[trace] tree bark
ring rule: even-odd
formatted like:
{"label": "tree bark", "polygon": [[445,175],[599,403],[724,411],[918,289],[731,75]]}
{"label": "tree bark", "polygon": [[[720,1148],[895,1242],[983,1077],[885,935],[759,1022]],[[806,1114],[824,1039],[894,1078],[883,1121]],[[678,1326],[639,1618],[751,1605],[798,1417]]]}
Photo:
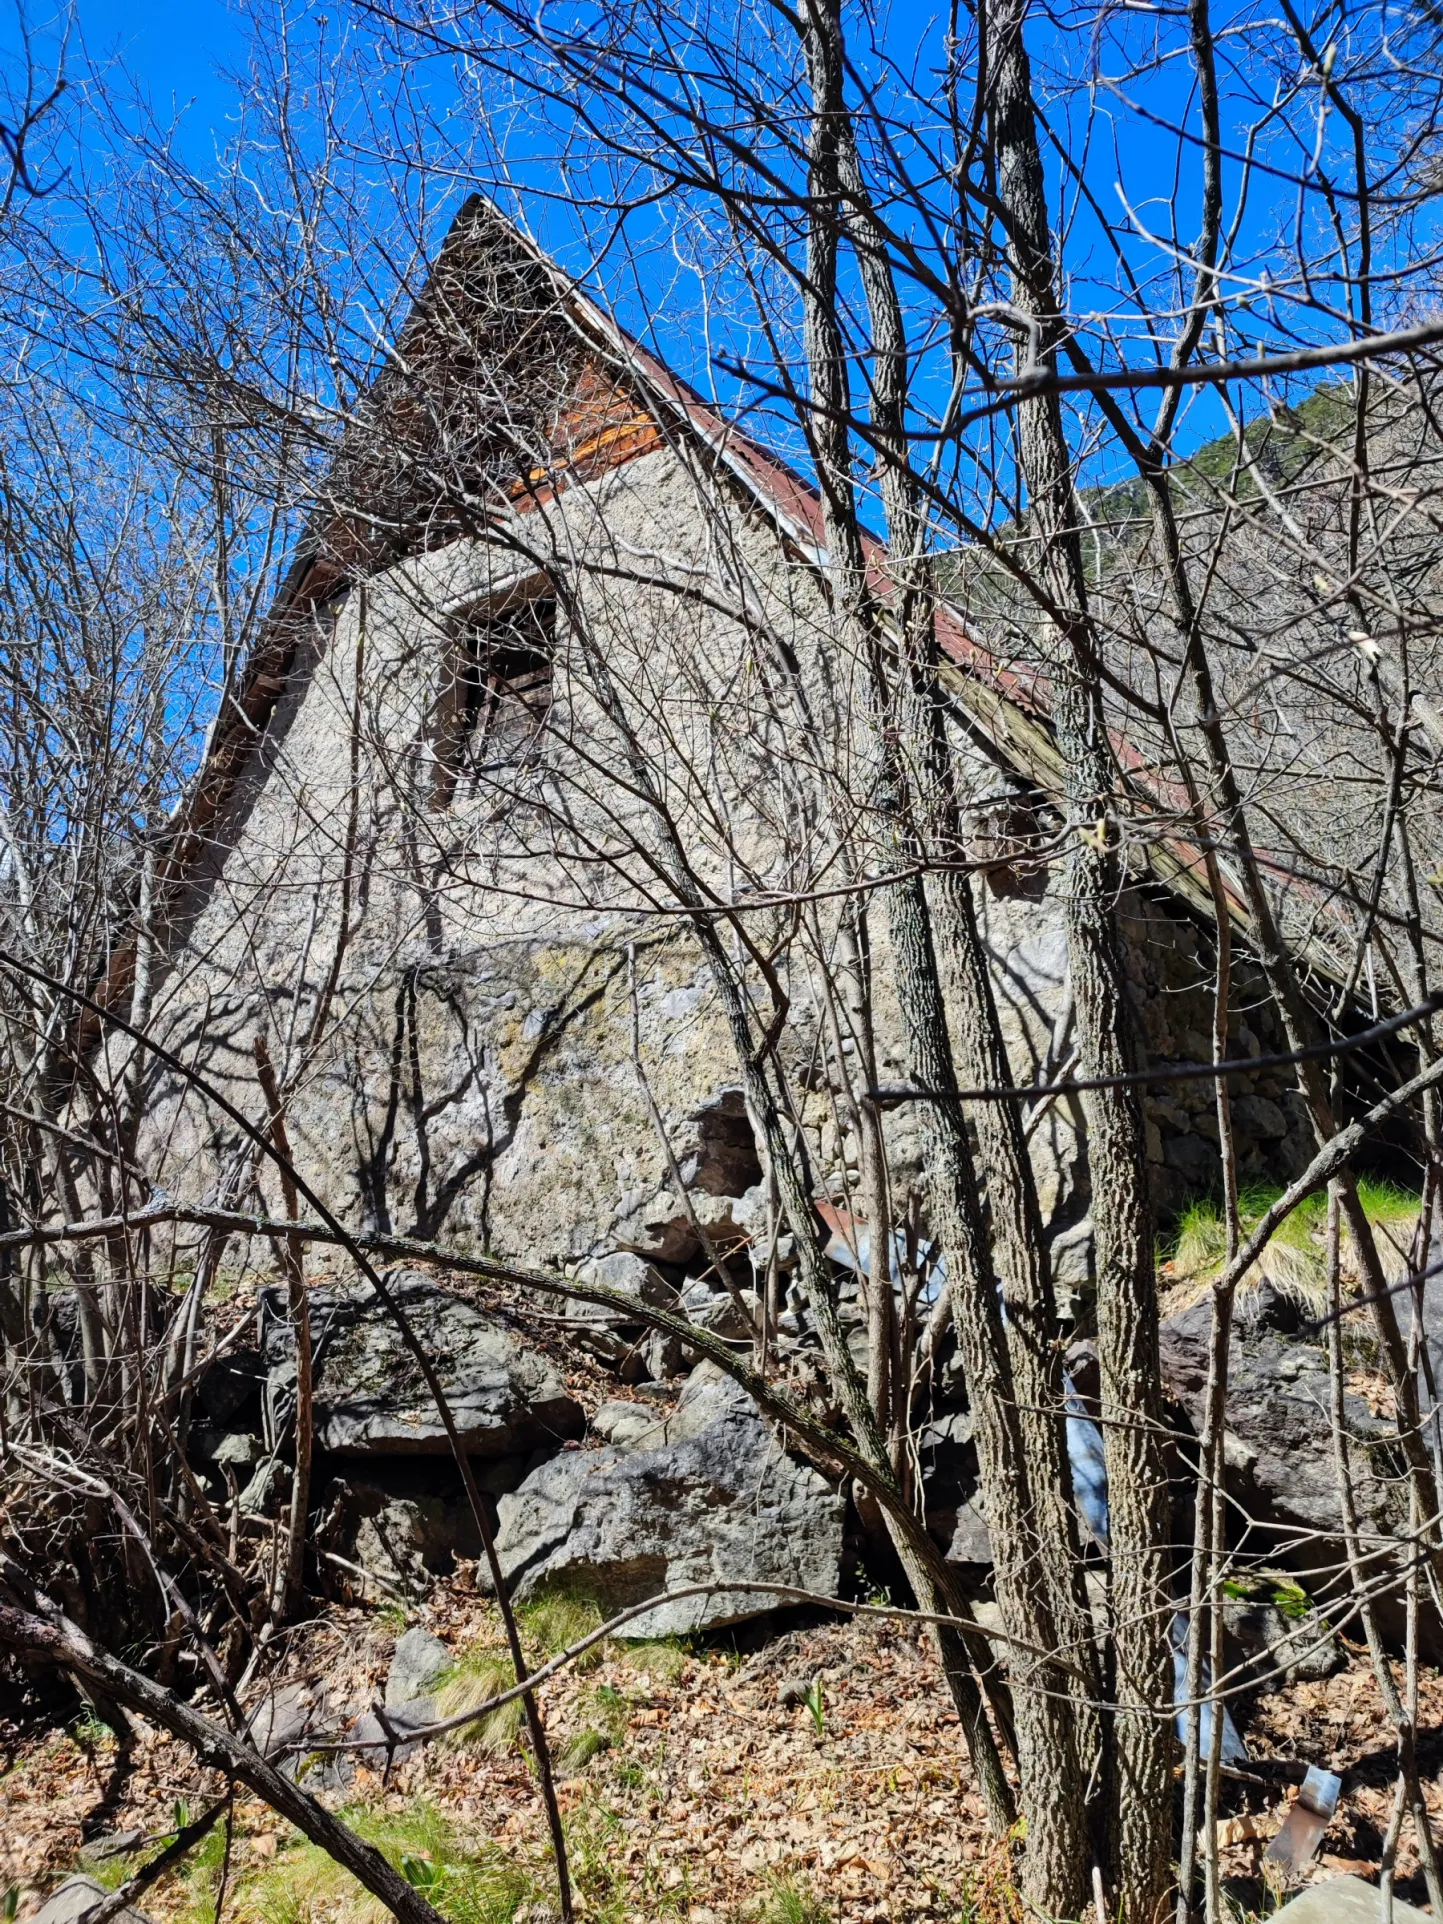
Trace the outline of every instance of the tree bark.
{"label": "tree bark", "polygon": [[[1128,1918],[1149,1924],[1161,1914],[1169,1881],[1172,1756],[1168,1504],[1157,1336],[1156,1284],[1141,1091],[1136,1086],[1091,1091],[1082,1097],[1093,1195],[1101,1401],[1111,1518],[1111,1586],[1116,1672],[1113,1874],[1115,1903]],[[1134,1022],[1115,903],[1124,880],[1109,803],[1114,787],[1095,633],[1089,615],[1079,530],[1083,525],[1058,398],[1050,395],[1024,400],[1017,409],[1020,461],[1027,487],[1029,520],[1062,621],[1054,680],[1054,726],[1063,761],[1070,853],[1067,875],[1067,921],[1082,1076],[1126,1076],[1138,1067]],[[1053,353],[1061,331],[1025,30],[1026,0],[1008,0],[988,14],[986,58],[992,89],[992,140],[1007,237],[1013,304],[1036,322],[1039,360]]]}
{"label": "tree bark", "polygon": [[[894,964],[912,1075],[931,1088],[955,1089],[955,1070],[926,892],[917,869],[927,861],[930,794],[917,795],[914,783],[937,775],[948,792],[946,743],[928,727],[928,690],[916,673],[916,648],[930,632],[918,507],[904,482],[905,344],[889,272],[856,226],[863,189],[844,93],[845,59],[840,11],[828,0],[817,0],[806,17],[805,49],[812,99],[809,175],[810,216],[804,322],[834,612],[871,675],[879,758],[879,799],[903,876],[887,892]],[[1042,1497],[1030,1463],[976,1178],[960,1106],[928,1104],[924,1116],[926,1189],[931,1229],[946,1250],[949,1291],[967,1378],[984,1502],[993,1541],[999,1601],[1012,1633],[1047,1649],[1066,1641],[1081,1662],[1092,1647],[1077,1613],[1060,1634],[1053,1596],[1056,1573],[1068,1578],[1065,1459],[1056,1451],[1053,1489]],[[1013,1675],[1018,1765],[1028,1832],[1023,1884],[1031,1904],[1048,1916],[1076,1915],[1085,1897],[1087,1852],[1082,1775],[1065,1671]],[[884,436],[884,489],[902,642],[895,692],[889,688],[879,612],[872,604],[850,469],[848,376],[838,313],[837,255],[840,237],[850,224],[858,250],[873,330],[875,403]],[[1041,1380],[1033,1404],[1049,1427]],[[1042,1533],[1061,1523],[1040,1555]]]}
{"label": "tree bark", "polygon": [[[1056,1650],[1061,1642],[1052,1608],[1051,1584],[1038,1548],[1037,1468],[1027,1453],[978,1186],[959,1102],[926,1103],[922,1128],[930,1226],[947,1251],[949,1293],[967,1382],[984,1504],[993,1548],[997,1594],[1008,1629],[1029,1642]],[[1030,1904],[1049,1917],[1078,1917],[1085,1899],[1089,1853],[1077,1725],[1066,1672],[1033,1666],[1025,1679],[1012,1670],[1022,1800],[1028,1826],[1023,1888]],[[907,1034],[910,1075],[922,1085],[946,1093],[957,1086],[922,882],[912,877],[889,890],[897,986]],[[1069,1662],[1085,1662],[1091,1640],[1065,1652]]]}
{"label": "tree bark", "polygon": [[[934,588],[925,551],[925,516],[906,436],[908,358],[905,323],[890,263],[866,214],[869,198],[851,119],[839,114],[838,173],[844,219],[859,265],[873,345],[872,414],[882,462],[880,488],[889,536],[888,558],[902,640],[896,702],[905,767],[914,787],[905,809],[920,859],[937,865],[927,897],[935,939],[950,990],[965,1079],[977,1086],[1006,1086],[1012,1076],[969,878],[957,864],[966,850],[938,672]],[[995,1243],[993,1253],[1006,1307],[1005,1327],[1025,1459],[1030,1467],[1033,1507],[1027,1522],[1029,1548],[1050,1601],[1059,1643],[1071,1652],[1083,1679],[1078,1690],[1079,1749],[1084,1775],[1101,1784],[1097,1704],[1100,1693],[1066,1448],[1064,1399],[1055,1298],[1020,1109],[1011,1104],[982,1104],[975,1117]],[[889,714],[881,716],[884,755]],[[875,699],[884,707],[886,690],[879,684]]]}
{"label": "tree bark", "polygon": [[[285,1239],[281,1253],[294,1331],[297,1375],[296,1379],[295,1456],[292,1478],[289,1519],[279,1575],[271,1606],[272,1623],[277,1626],[288,1620],[299,1604],[303,1587],[305,1543],[309,1509],[314,1427],[311,1336],[302,1239],[294,1234]],[[266,1107],[268,1132],[280,1159],[280,1178],[287,1218],[298,1222],[300,1214],[298,1193],[290,1172],[292,1160],[283,1102],[264,1035],[257,1030],[252,1047]]]}

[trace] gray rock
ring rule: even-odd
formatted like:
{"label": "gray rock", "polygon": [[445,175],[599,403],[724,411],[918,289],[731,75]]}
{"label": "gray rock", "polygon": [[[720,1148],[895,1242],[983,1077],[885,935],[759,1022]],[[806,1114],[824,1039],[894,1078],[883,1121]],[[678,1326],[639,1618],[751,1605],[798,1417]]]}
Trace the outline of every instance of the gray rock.
{"label": "gray rock", "polygon": [[[524,1452],[582,1434],[583,1413],[548,1360],[491,1317],[418,1275],[401,1274],[391,1289],[435,1364],[467,1451],[485,1457]],[[342,1455],[449,1454],[449,1444],[419,1368],[387,1315],[365,1285],[340,1285],[312,1291],[310,1308],[315,1360],[316,1442],[321,1448]],[[285,1429],[294,1395],[293,1341],[279,1292],[267,1292],[267,1395],[278,1434]]]}
{"label": "gray rock", "polygon": [[83,1843],[78,1853],[79,1862],[84,1866],[92,1867],[131,1853],[139,1847],[143,1840],[143,1833],[138,1829],[128,1829],[99,1836]]}
{"label": "gray rock", "polygon": [[759,1184],[762,1172],[742,1090],[733,1088],[714,1093],[688,1118],[695,1136],[681,1149],[681,1176],[689,1189],[697,1189],[711,1197],[739,1198]]}
{"label": "gray rock", "polygon": [[238,1504],[242,1513],[251,1516],[263,1516],[269,1512],[283,1480],[288,1480],[287,1473],[279,1462],[272,1458],[267,1458],[258,1467],[239,1495]]}
{"label": "gray rock", "polygon": [[844,1504],[820,1475],[780,1450],[755,1404],[742,1390],[705,1364],[689,1378],[658,1447],[570,1452],[542,1465],[499,1505],[498,1549],[507,1575],[521,1599],[548,1587],[573,1588],[593,1596],[608,1613],[688,1583],[722,1580],[737,1587],[660,1606],[628,1626],[629,1636],[662,1636],[740,1620],[777,1607],[777,1599],[745,1590],[748,1576],[831,1594],[839,1581]]}
{"label": "gray rock", "polygon": [[712,1335],[733,1342],[748,1341],[754,1338],[755,1320],[760,1312],[760,1298],[756,1291],[748,1288],[739,1291],[740,1302],[728,1291],[717,1292],[686,1306],[688,1319]]}
{"label": "gray rock", "polygon": [[1084,1293],[1094,1285],[1095,1246],[1094,1226],[1090,1215],[1059,1230],[1051,1238],[1051,1258],[1055,1290]]}
{"label": "gray rock", "polygon": [[197,1397],[202,1408],[213,1421],[223,1423],[260,1389],[265,1370],[259,1352],[252,1349],[235,1349],[218,1358],[206,1369],[197,1386]]}
{"label": "gray rock", "polygon": [[[1375,1924],[1380,1914],[1380,1896],[1378,1888],[1355,1876],[1342,1876],[1316,1883],[1272,1914],[1279,1924]],[[1431,1914],[1393,1898],[1390,1912],[1395,1924],[1429,1924]]]}
{"label": "gray rock", "polygon": [[[1336,1591],[1346,1590],[1346,1558],[1329,1412],[1328,1362],[1325,1351],[1314,1337],[1275,1326],[1297,1320],[1294,1305],[1274,1292],[1259,1290],[1240,1299],[1230,1348],[1225,1453],[1230,1494],[1255,1523],[1254,1537],[1270,1566],[1296,1564],[1300,1572],[1334,1570],[1339,1574],[1329,1583],[1318,1580],[1317,1599],[1326,1612]],[[1355,1441],[1354,1466],[1359,1505],[1368,1527],[1382,1534],[1397,1533],[1402,1520],[1388,1423],[1374,1416],[1363,1398],[1350,1392],[1345,1395],[1345,1420]],[[1199,1427],[1204,1417],[1211,1308],[1206,1300],[1164,1321],[1158,1333],[1165,1388]],[[1397,1628],[1389,1599],[1378,1604],[1391,1636]]]}
{"label": "gray rock", "polygon": [[327,1708],[324,1690],[303,1681],[284,1685],[268,1693],[249,1714],[248,1730],[263,1756],[270,1758],[301,1744],[310,1737],[320,1741],[327,1732]]}
{"label": "gray rock", "polygon": [[226,1432],[220,1436],[209,1453],[209,1461],[217,1467],[252,1468],[259,1463],[264,1453],[264,1446],[260,1438],[247,1432]]}
{"label": "gray rock", "polygon": [[952,1562],[990,1565],[994,1561],[988,1526],[978,1498],[973,1495],[958,1509],[947,1559]]}
{"label": "gray rock", "polygon": [[[675,1307],[678,1291],[647,1258],[631,1250],[618,1250],[583,1264],[578,1273],[578,1280],[621,1292],[648,1306],[666,1309]],[[622,1327],[629,1319],[620,1308],[608,1305],[569,1302],[565,1312],[569,1320],[600,1327]]]}
{"label": "gray rock", "polygon": [[1257,1597],[1228,1599],[1223,1610],[1228,1637],[1243,1651],[1253,1672],[1265,1683],[1323,1680],[1344,1666],[1347,1660],[1338,1639],[1319,1611],[1310,1607],[1300,1614],[1286,1615],[1265,1593]]}
{"label": "gray rock", "polygon": [[[32,1918],[30,1924],[77,1924],[100,1902],[110,1894],[105,1887],[89,1876],[77,1875],[66,1879]],[[152,1924],[146,1913],[127,1905],[118,1915],[117,1924]]]}
{"label": "gray rock", "polygon": [[609,1289],[620,1291],[654,1307],[668,1308],[674,1305],[677,1293],[675,1287],[665,1279],[652,1262],[632,1251],[617,1251],[591,1261],[581,1272],[583,1279]]}
{"label": "gray rock", "polygon": [[394,1705],[385,1705],[386,1722],[392,1727],[389,1735],[374,1710],[365,1712],[347,1732],[347,1744],[373,1747],[348,1751],[345,1756],[374,1770],[383,1770],[389,1761],[392,1765],[405,1761],[421,1748],[420,1742],[405,1740],[406,1734],[438,1721],[438,1705],[434,1696],[422,1695]]}
{"label": "gray rock", "polygon": [[[1274,1309],[1270,1301],[1255,1322],[1246,1296],[1241,1300],[1230,1350],[1227,1414],[1230,1464],[1241,1473],[1237,1494],[1255,1518],[1335,1535],[1342,1529],[1328,1407],[1327,1357],[1319,1343],[1270,1327]],[[1206,1387],[1211,1305],[1204,1301],[1161,1324],[1160,1347],[1165,1385],[1197,1424],[1202,1418]],[[1348,1425],[1361,1444],[1358,1454],[1360,1497],[1371,1518],[1386,1527],[1388,1498],[1383,1480],[1370,1474],[1367,1445],[1384,1441],[1388,1427],[1372,1415],[1363,1399],[1350,1393],[1345,1401]],[[1313,1563],[1326,1561],[1314,1545]]]}
{"label": "gray rock", "polygon": [[399,1496],[373,1492],[371,1503],[364,1505],[354,1536],[354,1561],[373,1574],[417,1595],[425,1594],[433,1577],[446,1572],[456,1554],[480,1556],[482,1547],[468,1508],[431,1496]]}
{"label": "gray rock", "polygon": [[652,1408],[632,1402],[612,1401],[600,1406],[591,1420],[591,1432],[622,1450],[643,1447],[656,1447],[665,1442],[665,1418]]}
{"label": "gray rock", "polygon": [[397,1642],[386,1680],[384,1704],[388,1712],[397,1711],[413,1699],[431,1695],[437,1680],[454,1663],[453,1655],[442,1641],[419,1626],[412,1626]]}
{"label": "gray rock", "polygon": [[[455,1559],[480,1559],[484,1551],[470,1504],[455,1478],[424,1457],[403,1457],[391,1461],[368,1459],[364,1475],[334,1480],[326,1487],[324,1512],[314,1531],[318,1551],[334,1552],[405,1593],[425,1594],[433,1577],[451,1572]],[[533,1462],[523,1457],[473,1461],[473,1473],[483,1497],[516,1488]]]}
{"label": "gray rock", "polygon": [[1210,1182],[1216,1167],[1217,1158],[1215,1149],[1201,1135],[1191,1133],[1172,1137],[1163,1144],[1163,1156],[1165,1165],[1185,1179],[1190,1185],[1201,1187]]}
{"label": "gray rock", "polygon": [[[1271,1281],[1264,1279],[1243,1291],[1235,1304],[1235,1321],[1240,1330],[1249,1335],[1260,1335],[1270,1330],[1286,1335],[1298,1335],[1303,1323],[1303,1312],[1297,1300],[1277,1288]],[[1303,1344],[1291,1360],[1291,1374],[1296,1375],[1316,1366],[1312,1347]]]}
{"label": "gray rock", "polygon": [[1266,1097],[1244,1094],[1233,1098],[1230,1106],[1233,1123],[1240,1136],[1262,1141],[1274,1141],[1283,1139],[1288,1133],[1288,1121],[1279,1105]]}
{"label": "gray rock", "polygon": [[686,1354],[681,1340],[670,1332],[651,1329],[641,1341],[635,1352],[651,1379],[658,1381],[679,1375],[686,1368]]}

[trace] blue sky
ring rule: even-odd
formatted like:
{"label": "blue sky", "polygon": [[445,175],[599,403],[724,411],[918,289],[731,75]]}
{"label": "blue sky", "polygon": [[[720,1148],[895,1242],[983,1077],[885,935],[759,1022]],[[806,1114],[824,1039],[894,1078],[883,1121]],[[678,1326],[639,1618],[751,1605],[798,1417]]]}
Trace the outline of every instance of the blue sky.
{"label": "blue sky", "polygon": [[230,107],[231,91],[215,74],[215,67],[237,58],[242,38],[236,13],[224,0],[79,0],[78,17],[81,30],[92,56],[118,52],[160,108],[174,100],[177,107],[188,107],[187,117],[200,131],[222,123]]}
{"label": "blue sky", "polygon": [[[212,146],[225,139],[234,106],[233,88],[216,70],[243,59],[247,31],[239,9],[225,0],[76,0],[79,28],[92,64],[116,54],[130,77],[144,88],[162,121],[178,113],[186,158],[203,174]],[[1118,175],[1141,219],[1166,238],[1169,202],[1175,190],[1171,142],[1146,116],[1137,117],[1103,93],[1098,146],[1087,150],[1079,128],[1060,118],[1055,131],[1072,154],[1085,153],[1092,185],[1115,219]],[[657,323],[653,344],[681,371],[707,386],[707,353],[725,342],[700,330],[691,292],[663,231],[648,249],[643,218],[632,227],[644,239],[631,276],[608,260],[605,290],[623,320],[644,332],[649,317]],[[1251,195],[1241,233],[1242,252],[1272,253],[1291,216],[1292,189],[1273,186],[1263,177]],[[1112,268],[1085,214],[1071,244],[1073,301],[1117,313],[1105,281]],[[559,183],[554,164],[530,147],[552,138],[541,116],[530,133],[523,117],[509,148],[522,180],[554,191]],[[571,263],[567,213],[544,191],[527,202],[538,236]],[[1150,106],[1187,117],[1195,110],[1184,68],[1173,66],[1148,82]],[[1218,432],[1224,424],[1215,401],[1198,395],[1185,410],[1178,443],[1185,448]],[[936,25],[933,0],[898,0],[887,18],[887,32],[899,47],[908,43],[908,26]],[[1196,224],[1196,166],[1183,167],[1177,238],[1185,248]],[[1166,254],[1132,236],[1123,243],[1141,273],[1156,269]],[[1049,64],[1046,18],[1039,8],[1034,51],[1040,78]],[[0,0],[0,61],[13,54],[14,29],[5,30],[10,0]],[[1245,324],[1249,335],[1268,334],[1267,314],[1254,314]],[[1071,201],[1072,189],[1065,194],[1052,156],[1054,204]],[[730,400],[736,397],[736,383],[719,374],[718,387]],[[465,184],[440,189],[442,203],[458,198]],[[1235,165],[1224,166],[1231,211]],[[322,0],[314,0],[310,19],[329,11]],[[1104,276],[1094,289],[1088,279],[1094,271]]]}

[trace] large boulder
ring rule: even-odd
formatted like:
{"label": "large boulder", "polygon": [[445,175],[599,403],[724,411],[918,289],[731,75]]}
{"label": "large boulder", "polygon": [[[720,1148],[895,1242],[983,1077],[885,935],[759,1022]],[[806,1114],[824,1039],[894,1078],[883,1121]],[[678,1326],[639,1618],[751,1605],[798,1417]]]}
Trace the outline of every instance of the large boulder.
{"label": "large boulder", "polygon": [[[551,1363],[500,1322],[418,1274],[401,1274],[390,1287],[436,1368],[467,1453],[483,1456],[509,1455],[557,1445],[582,1433],[585,1417]],[[386,1311],[365,1284],[320,1287],[310,1293],[316,1443],[323,1449],[343,1456],[449,1455],[449,1442],[420,1370]],[[292,1418],[295,1380],[294,1340],[282,1291],[266,1291],[264,1323],[267,1398],[274,1434],[283,1434]]]}
{"label": "large boulder", "polygon": [[[1276,1559],[1295,1544],[1311,1566],[1324,1562],[1312,1533],[1335,1539],[1341,1534],[1340,1496],[1331,1430],[1328,1358],[1321,1338],[1308,1328],[1292,1302],[1265,1282],[1239,1298],[1230,1347],[1225,1449],[1231,1491],[1262,1530],[1256,1546]],[[1373,1414],[1364,1398],[1349,1391],[1345,1397],[1345,1418],[1354,1443],[1354,1471],[1364,1526],[1386,1531],[1398,1523],[1388,1443],[1391,1425]],[[1165,1387],[1199,1427],[1204,1417],[1212,1304],[1205,1299],[1160,1324],[1160,1350]]]}
{"label": "large boulder", "polygon": [[[1290,1299],[1265,1282],[1239,1299],[1230,1348],[1225,1443],[1226,1475],[1235,1507],[1235,1533],[1244,1514],[1251,1522],[1237,1544],[1246,1563],[1292,1568],[1325,1611],[1348,1589],[1339,1486],[1331,1427],[1329,1369],[1325,1341]],[[1394,1426],[1350,1387],[1343,1401],[1360,1522],[1370,1544],[1403,1531],[1402,1491]],[[1200,1430],[1205,1410],[1211,1305],[1207,1299],[1161,1322],[1160,1349],[1165,1388]],[[1376,1603],[1386,1635],[1401,1634],[1402,1612],[1396,1598],[1381,1596]],[[1374,1579],[1384,1574],[1374,1561]],[[1301,1659],[1286,1657],[1289,1669]]]}
{"label": "large boulder", "polygon": [[[1352,1874],[1325,1879],[1314,1884],[1272,1914],[1279,1924],[1373,1924],[1383,1908],[1378,1887]],[[1394,1924],[1428,1924],[1431,1914],[1389,1895],[1386,1906]]]}
{"label": "large boulder", "polygon": [[658,1433],[641,1425],[634,1447],[627,1447],[619,1422],[612,1430],[616,1440],[599,1449],[565,1453],[543,1464],[499,1504],[498,1550],[508,1581],[521,1599],[546,1588],[567,1588],[593,1597],[608,1614],[685,1584],[720,1580],[737,1587],[660,1606],[630,1623],[626,1635],[651,1638],[721,1625],[778,1608],[779,1599],[744,1588],[748,1578],[834,1595],[840,1575],[845,1502],[816,1471],[792,1459],[779,1447],[752,1398],[708,1364],[687,1379],[676,1412]]}
{"label": "large boulder", "polygon": [[442,1495],[396,1496],[366,1485],[348,1486],[357,1524],[352,1547],[354,1562],[371,1575],[407,1594],[425,1594],[433,1577],[449,1572],[456,1556],[480,1557],[483,1549],[468,1504],[447,1501]]}

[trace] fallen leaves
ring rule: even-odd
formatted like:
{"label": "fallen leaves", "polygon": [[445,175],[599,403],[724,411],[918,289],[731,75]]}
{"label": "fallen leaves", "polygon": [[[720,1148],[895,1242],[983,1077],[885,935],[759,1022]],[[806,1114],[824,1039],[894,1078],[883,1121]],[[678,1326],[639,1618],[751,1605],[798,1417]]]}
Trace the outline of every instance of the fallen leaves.
{"label": "fallen leaves", "polygon": [[[611,1691],[622,1708],[617,1740],[559,1787],[591,1915],[613,1924],[716,1924],[756,1905],[777,1878],[809,1880],[839,1924],[938,1924],[965,1911],[988,1924],[1007,1924],[1016,1915],[1010,1854],[990,1838],[962,1739],[928,1642],[889,1623],[863,1622],[791,1631],[739,1665],[719,1651],[695,1653],[664,1683],[611,1645],[591,1672],[555,1679],[542,1698],[556,1754],[595,1716],[598,1690]],[[1350,1668],[1323,1682],[1300,1683],[1257,1702],[1246,1731],[1255,1754],[1320,1763],[1345,1773],[1345,1797],[1317,1875],[1370,1869],[1392,1796],[1392,1742],[1367,1660],[1356,1655]],[[14,1877],[34,1890],[70,1867],[114,1761],[113,1745],[50,1731],[17,1740],[0,1787],[0,1887]],[[516,1747],[494,1758],[436,1748],[399,1766],[389,1780],[363,1770],[348,1795],[384,1811],[425,1798],[478,1844],[494,1843],[544,1888],[548,1867],[545,1817],[525,1755]],[[292,1638],[286,1673],[323,1676],[335,1694],[367,1703],[383,1684],[396,1624],[375,1612],[336,1609]],[[183,1747],[141,1727],[131,1772],[105,1826],[166,1832],[176,1799],[204,1796],[209,1781]],[[457,1649],[486,1630],[488,1606],[465,1582],[438,1586],[417,1619]],[[1236,1874],[1249,1874],[1282,1815],[1276,1800],[1239,1810],[1235,1786],[1217,1838]],[[267,1868],[290,1847],[270,1811],[242,1802],[236,1816],[237,1861]],[[807,1710],[778,1703],[778,1682],[794,1673],[825,1677],[826,1731],[818,1739]],[[1443,1677],[1422,1671],[1420,1722],[1443,1728]],[[163,1885],[146,1902],[158,1924],[180,1917],[180,1891]],[[1398,1870],[1405,1880],[1417,1865],[1406,1832]]]}

